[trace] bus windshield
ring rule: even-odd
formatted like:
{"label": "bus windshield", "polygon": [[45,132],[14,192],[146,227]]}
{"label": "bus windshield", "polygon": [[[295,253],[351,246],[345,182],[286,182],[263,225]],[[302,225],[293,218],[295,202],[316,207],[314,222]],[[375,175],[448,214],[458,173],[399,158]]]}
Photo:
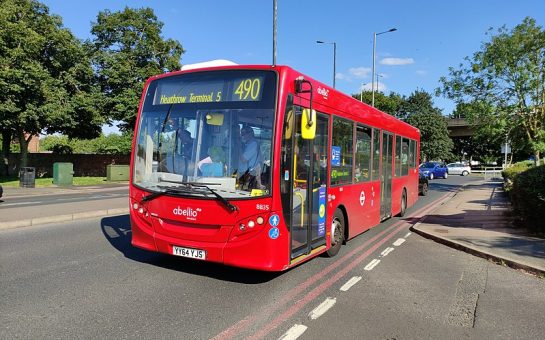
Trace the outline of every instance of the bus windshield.
{"label": "bus windshield", "polygon": [[[177,187],[195,187],[199,184],[207,186],[211,190],[225,198],[240,198],[269,195],[271,188],[272,141],[276,90],[276,73],[268,71],[232,70],[228,71],[197,72],[162,78],[151,82],[146,93],[139,118],[134,155],[133,184],[153,192],[170,192]],[[196,190],[191,196],[198,196],[203,190]],[[203,194],[201,198],[210,197]]]}

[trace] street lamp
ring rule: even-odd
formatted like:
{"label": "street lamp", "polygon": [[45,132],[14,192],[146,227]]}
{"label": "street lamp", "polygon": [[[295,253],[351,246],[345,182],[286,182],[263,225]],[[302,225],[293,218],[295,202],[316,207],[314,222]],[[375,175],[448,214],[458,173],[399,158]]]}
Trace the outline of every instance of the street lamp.
{"label": "street lamp", "polygon": [[372,73],[372,105],[374,108],[374,98],[375,88],[374,84],[375,78],[375,73],[376,45],[376,37],[379,35],[387,33],[396,31],[398,29],[394,28],[389,29],[389,30],[378,33],[374,33],[373,44],[373,54]]}
{"label": "street lamp", "polygon": [[379,77],[383,77],[383,75],[382,74],[378,74],[377,72],[376,77],[376,90],[378,93],[379,89]]}
{"label": "street lamp", "polygon": [[336,66],[336,42],[332,42],[316,41],[316,43],[321,44],[332,44],[334,48],[333,59],[333,88],[335,88],[335,84]]}

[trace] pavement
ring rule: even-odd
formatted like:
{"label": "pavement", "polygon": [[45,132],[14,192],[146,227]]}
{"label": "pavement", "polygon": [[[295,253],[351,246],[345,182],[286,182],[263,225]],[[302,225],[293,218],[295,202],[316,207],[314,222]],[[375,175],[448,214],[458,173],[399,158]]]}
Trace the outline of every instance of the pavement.
{"label": "pavement", "polygon": [[37,225],[113,215],[128,214],[128,183],[108,184],[92,186],[56,186],[31,188],[9,187],[4,187],[3,196],[0,200],[0,230],[17,228]]}
{"label": "pavement", "polygon": [[501,181],[480,180],[464,186],[459,190],[448,200],[412,227],[413,231],[427,238],[471,254],[489,259],[495,262],[541,276],[545,276],[545,239],[534,236],[526,230],[514,226],[510,213],[510,203]]}
{"label": "pavement", "polygon": [[[545,239],[533,236],[524,229],[514,227],[510,213],[510,204],[507,196],[503,190],[501,181],[480,180],[463,186],[446,201],[410,229],[425,237],[465,252],[486,258],[498,263],[545,277]],[[0,230],[36,225],[112,215],[128,214],[128,184],[111,184],[107,185],[76,187],[16,188],[4,187],[4,197],[0,199]],[[31,209],[31,207],[45,205],[40,209]]]}

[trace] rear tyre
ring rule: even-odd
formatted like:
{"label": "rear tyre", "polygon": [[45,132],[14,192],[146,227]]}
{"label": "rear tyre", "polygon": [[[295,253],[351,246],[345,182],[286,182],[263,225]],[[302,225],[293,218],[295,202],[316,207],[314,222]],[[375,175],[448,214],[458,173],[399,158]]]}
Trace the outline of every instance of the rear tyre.
{"label": "rear tyre", "polygon": [[330,258],[338,254],[344,240],[344,228],[345,224],[344,217],[343,213],[338,209],[337,209],[334,214],[332,223],[331,228],[331,247],[327,250],[327,254]]}
{"label": "rear tyre", "polygon": [[407,206],[407,201],[406,192],[404,189],[403,192],[401,200],[401,210],[398,216],[403,217],[405,215]]}
{"label": "rear tyre", "polygon": [[428,183],[423,183],[422,186],[421,195],[423,196],[427,196],[428,194]]}
{"label": "rear tyre", "polygon": [[470,173],[469,172],[464,170],[462,173],[462,176],[466,176]]}

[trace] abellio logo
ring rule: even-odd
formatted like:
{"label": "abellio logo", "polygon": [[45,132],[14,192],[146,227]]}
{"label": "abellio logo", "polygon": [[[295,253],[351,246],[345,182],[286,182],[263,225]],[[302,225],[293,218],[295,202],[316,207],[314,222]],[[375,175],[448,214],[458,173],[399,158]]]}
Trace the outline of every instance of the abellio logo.
{"label": "abellio logo", "polygon": [[322,95],[324,99],[328,99],[329,92],[330,91],[324,88],[318,87],[319,88],[317,90],[318,94]]}
{"label": "abellio logo", "polygon": [[187,218],[187,219],[194,220],[196,219],[198,215],[202,210],[203,209],[199,208],[194,209],[190,207],[187,207],[183,209],[178,206],[179,207],[174,208],[173,210],[173,214],[177,216],[183,216]]}

